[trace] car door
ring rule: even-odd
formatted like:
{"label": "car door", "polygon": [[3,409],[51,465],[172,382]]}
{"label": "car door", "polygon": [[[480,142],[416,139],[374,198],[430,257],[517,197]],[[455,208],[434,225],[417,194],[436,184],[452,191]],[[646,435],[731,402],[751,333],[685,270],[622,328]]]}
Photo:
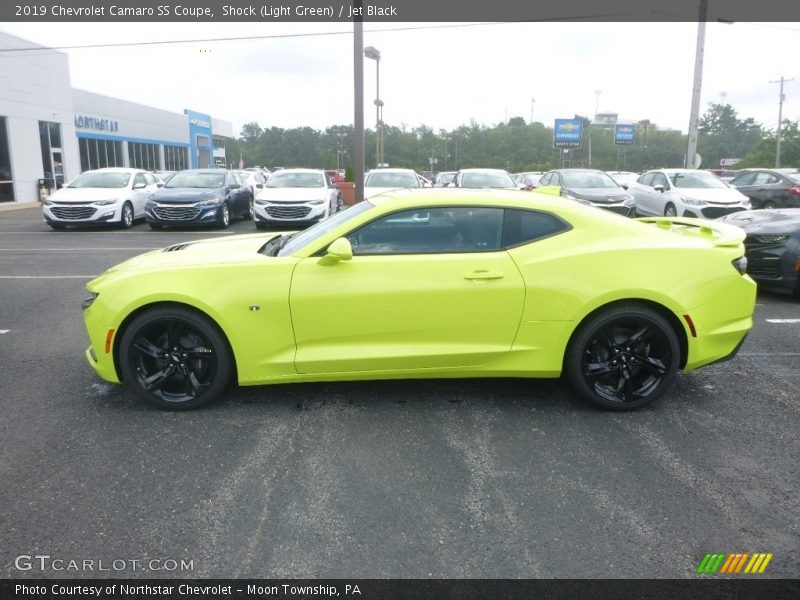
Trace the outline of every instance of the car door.
{"label": "car door", "polygon": [[665,202],[663,197],[664,191],[655,189],[656,185],[666,186],[666,178],[662,173],[656,172],[650,172],[641,177],[633,193],[636,206],[637,214],[643,214],[647,216],[663,216],[663,210]]}
{"label": "car door", "polygon": [[779,176],[773,173],[764,171],[758,173],[754,180],[752,190],[752,196],[747,195],[754,201],[753,204],[758,208],[766,206],[779,207],[786,206],[785,198],[790,185]]}
{"label": "car door", "polygon": [[133,178],[131,194],[129,197],[132,205],[135,219],[144,218],[145,204],[156,188],[155,183],[155,178],[151,177],[153,181],[153,185],[149,186],[146,177],[147,174],[143,172],[137,172]]}
{"label": "car door", "polygon": [[399,211],[370,222],[347,236],[353,249],[353,259],[329,265],[318,256],[304,259],[295,268],[290,291],[290,305],[297,346],[295,364],[299,373],[366,372],[386,372],[474,366],[487,363],[509,351],[519,325],[524,299],[524,281],[507,252],[501,249],[503,208],[450,207]]}

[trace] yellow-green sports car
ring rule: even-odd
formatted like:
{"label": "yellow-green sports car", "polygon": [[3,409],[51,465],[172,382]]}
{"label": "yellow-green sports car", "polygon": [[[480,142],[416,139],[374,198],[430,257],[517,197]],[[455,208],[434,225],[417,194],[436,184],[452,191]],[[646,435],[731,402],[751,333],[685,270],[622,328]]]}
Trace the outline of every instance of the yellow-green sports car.
{"label": "yellow-green sports car", "polygon": [[160,407],[185,410],[217,399],[233,380],[243,385],[295,382],[382,379],[492,377],[559,377],[563,372],[581,395],[600,407],[623,410],[641,407],[667,392],[679,368],[688,371],[734,356],[752,325],[756,286],[745,273],[743,230],[721,223],[684,218],[629,219],[554,196],[528,192],[448,189],[391,192],[355,205],[302,232],[292,234],[262,233],[178,244],[122,262],[89,283],[84,316],[91,344],[85,355],[100,377],[111,382],[124,382],[140,397]]}

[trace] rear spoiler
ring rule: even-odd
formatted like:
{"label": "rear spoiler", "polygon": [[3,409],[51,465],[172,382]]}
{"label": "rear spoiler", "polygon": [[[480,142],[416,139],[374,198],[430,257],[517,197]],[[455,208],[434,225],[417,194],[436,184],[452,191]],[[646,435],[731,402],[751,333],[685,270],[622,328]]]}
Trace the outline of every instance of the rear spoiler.
{"label": "rear spoiler", "polygon": [[745,231],[739,227],[719,222],[696,218],[682,217],[645,217],[636,219],[644,223],[652,223],[660,228],[682,233],[691,233],[709,240],[716,246],[729,247],[738,247],[746,237]]}

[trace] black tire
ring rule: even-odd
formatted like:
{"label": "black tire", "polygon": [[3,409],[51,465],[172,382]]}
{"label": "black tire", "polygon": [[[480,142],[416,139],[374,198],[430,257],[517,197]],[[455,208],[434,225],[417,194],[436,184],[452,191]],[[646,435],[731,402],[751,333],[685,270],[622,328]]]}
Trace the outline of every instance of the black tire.
{"label": "black tire", "polygon": [[581,325],[571,341],[565,357],[565,373],[568,380],[585,399],[601,408],[620,411],[637,409],[654,401],[672,387],[681,359],[678,337],[668,321],[657,312],[646,306],[632,303],[615,306],[594,315]]}
{"label": "black tire", "polygon": [[118,225],[122,229],[129,229],[133,226],[134,220],[134,213],[132,205],[128,202],[125,202],[122,208],[120,217],[120,221]]}
{"label": "black tire", "polygon": [[267,223],[261,222],[256,220],[255,223],[256,228],[260,230],[266,230],[267,228]]}
{"label": "black tire", "polygon": [[162,230],[164,226],[161,224],[153,222],[148,222],[149,227],[153,230]]}
{"label": "black tire", "polygon": [[217,226],[221,229],[225,229],[229,226],[231,217],[230,210],[229,206],[227,202],[223,202],[219,210],[217,221]]}
{"label": "black tire", "polygon": [[164,409],[175,410],[193,409],[216,400],[231,381],[233,362],[226,339],[217,326],[199,313],[180,307],[156,307],[139,314],[126,328],[119,345],[119,361],[123,380],[136,395],[149,403]]}
{"label": "black tire", "polygon": [[243,219],[246,220],[250,220],[254,218],[254,209],[253,200],[250,200],[249,203],[248,209],[243,215]]}
{"label": "black tire", "polygon": [[58,231],[62,231],[66,229],[65,225],[50,223],[47,224],[54,230]]}
{"label": "black tire", "polygon": [[677,216],[677,212],[676,208],[672,203],[668,203],[665,207],[664,212],[664,216],[669,217],[675,217]]}

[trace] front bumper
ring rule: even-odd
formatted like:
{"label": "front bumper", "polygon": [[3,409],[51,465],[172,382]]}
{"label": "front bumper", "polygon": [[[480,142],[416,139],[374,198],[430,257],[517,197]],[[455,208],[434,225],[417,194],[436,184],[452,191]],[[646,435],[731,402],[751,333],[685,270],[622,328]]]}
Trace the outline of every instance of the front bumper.
{"label": "front bumper", "polygon": [[764,287],[792,292],[800,287],[800,242],[791,239],[782,243],[767,243],[759,241],[756,236],[748,236],[744,241],[748,263],[747,270],[748,274],[760,285]]}
{"label": "front bumper", "polygon": [[52,202],[43,206],[43,218],[46,223],[71,226],[89,226],[120,222],[121,218],[122,202],[114,204],[102,206],[89,202],[74,203],[60,202]]}
{"label": "front bumper", "polygon": [[314,223],[323,219],[326,215],[327,206],[325,203],[321,204],[312,204],[308,202],[299,202],[295,203],[283,202],[269,202],[265,204],[259,204],[257,201],[254,205],[254,216],[256,221],[267,222],[274,224],[287,223]]}
{"label": "front bumper", "polygon": [[148,223],[153,223],[165,226],[208,226],[216,224],[220,204],[202,206],[198,203],[172,203],[168,202],[160,203],[151,201],[146,205],[145,216]]}

